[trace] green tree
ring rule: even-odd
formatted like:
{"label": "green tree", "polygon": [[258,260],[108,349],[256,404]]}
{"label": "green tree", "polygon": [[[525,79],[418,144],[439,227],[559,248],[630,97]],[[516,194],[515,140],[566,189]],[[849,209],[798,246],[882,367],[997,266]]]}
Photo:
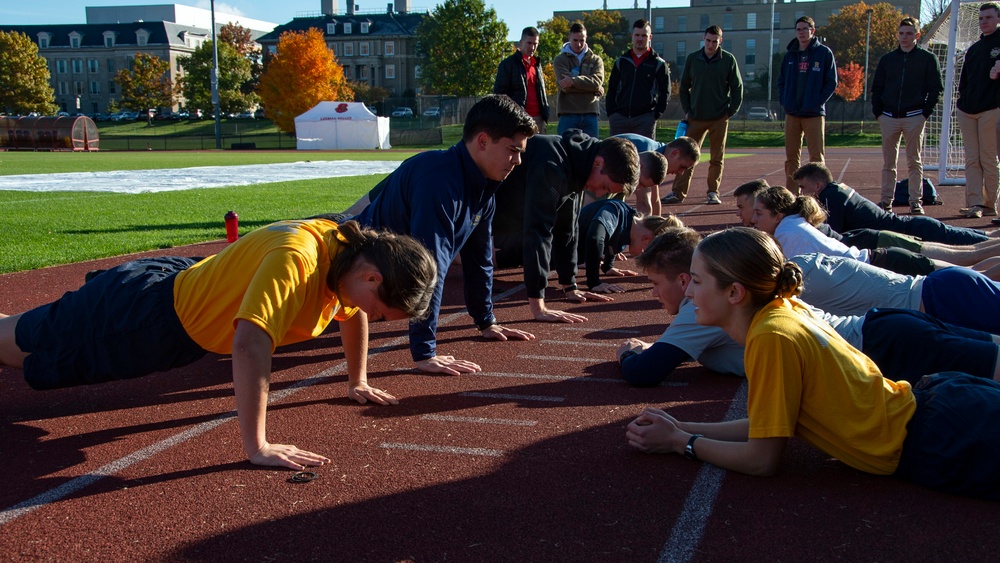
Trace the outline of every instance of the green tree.
{"label": "green tree", "polygon": [[824,38],[824,43],[833,51],[838,66],[852,62],[865,67],[866,44],[868,19],[868,10],[871,10],[871,30],[868,56],[870,65],[876,64],[880,57],[894,49],[898,46],[897,32],[899,23],[904,16],[901,11],[890,3],[867,4],[863,1],[855,4],[844,6],[839,13],[831,16],[827,25],[817,29],[816,35]]}
{"label": "green tree", "polygon": [[[242,55],[230,44],[220,41],[218,52],[218,88],[221,113],[227,114],[246,111],[258,104],[259,98],[253,91],[245,92],[245,85],[251,81],[251,61]],[[182,91],[187,101],[185,106],[190,109],[200,109],[210,114],[213,109],[211,90],[211,72],[213,64],[213,45],[211,41],[206,41],[189,56],[178,58],[186,74],[179,80]]]}
{"label": "green tree", "polygon": [[446,0],[427,15],[417,29],[416,51],[421,69],[421,83],[429,93],[462,96],[477,96],[491,92],[499,62],[509,54],[508,29],[506,24],[498,20],[494,8],[487,9],[483,0]]}
{"label": "green tree", "polygon": [[248,60],[250,64],[250,78],[241,87],[243,94],[253,94],[257,89],[263,70],[262,56],[260,46],[253,39],[251,30],[234,23],[230,22],[220,28],[218,39],[220,43],[229,43],[240,55]]}
{"label": "green tree", "polygon": [[551,19],[538,21],[536,26],[539,30],[539,47],[536,54],[540,61],[550,64],[561,51],[568,38],[570,23],[567,19],[561,16],[556,16]]}
{"label": "green tree", "polygon": [[174,106],[175,98],[175,89],[169,74],[169,62],[165,61],[154,55],[139,52],[134,56],[131,67],[118,71],[115,80],[119,84],[121,95],[121,105],[135,111],[143,112],[149,109]]}
{"label": "green tree", "polygon": [[54,101],[54,91],[49,83],[50,75],[45,59],[39,56],[37,46],[25,33],[0,31],[0,107],[9,113],[26,114],[34,111],[43,114],[54,114],[58,109]]}
{"label": "green tree", "polygon": [[391,95],[391,92],[385,88],[371,85],[361,82],[348,81],[349,86],[354,92],[354,101],[361,102],[369,106],[375,107]]}

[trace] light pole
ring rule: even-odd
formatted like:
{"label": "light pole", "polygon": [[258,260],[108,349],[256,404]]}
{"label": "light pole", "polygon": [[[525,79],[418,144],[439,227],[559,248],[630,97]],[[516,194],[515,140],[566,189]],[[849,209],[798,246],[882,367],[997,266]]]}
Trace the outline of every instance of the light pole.
{"label": "light pole", "polygon": [[866,40],[864,73],[863,84],[863,104],[861,122],[861,132],[863,135],[864,117],[867,105],[867,86],[868,76],[869,58],[870,36],[871,21],[873,9],[869,9],[866,11],[867,19]]}
{"label": "light pole", "polygon": [[768,96],[768,109],[769,115],[777,115],[771,113],[772,109],[771,101],[772,99],[772,84],[774,83],[773,74],[773,64],[774,26],[774,13],[776,0],[771,0],[770,19],[770,30],[768,46],[768,82],[767,86]]}
{"label": "light pole", "polygon": [[214,112],[216,149],[222,149],[220,103],[218,88],[218,52],[214,4],[214,0],[211,0],[211,18],[213,49],[213,63],[210,80],[211,86],[211,93]]}

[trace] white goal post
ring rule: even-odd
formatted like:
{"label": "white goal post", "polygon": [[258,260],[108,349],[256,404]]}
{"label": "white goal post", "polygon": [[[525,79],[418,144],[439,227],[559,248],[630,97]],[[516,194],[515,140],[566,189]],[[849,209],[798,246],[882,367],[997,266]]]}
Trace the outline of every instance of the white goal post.
{"label": "white goal post", "polygon": [[[964,2],[952,0],[951,4],[935,22],[922,39],[923,47],[938,57],[944,76],[944,89],[940,106],[928,120],[925,130],[925,139],[921,159],[924,164],[925,176],[933,176],[926,171],[937,171],[937,185],[965,185],[965,158],[963,141],[957,122],[955,111],[955,102],[958,92],[958,84],[966,50],[979,39],[980,33],[978,23],[979,7],[982,2]],[[958,13],[958,17],[951,16]]]}

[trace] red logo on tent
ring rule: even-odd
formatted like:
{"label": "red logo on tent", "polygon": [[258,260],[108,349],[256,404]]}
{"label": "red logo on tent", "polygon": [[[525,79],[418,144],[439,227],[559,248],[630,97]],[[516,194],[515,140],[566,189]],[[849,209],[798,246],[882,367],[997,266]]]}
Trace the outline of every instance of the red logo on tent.
{"label": "red logo on tent", "polygon": [[338,113],[343,113],[347,111],[348,109],[348,104],[346,103],[339,103],[335,110]]}

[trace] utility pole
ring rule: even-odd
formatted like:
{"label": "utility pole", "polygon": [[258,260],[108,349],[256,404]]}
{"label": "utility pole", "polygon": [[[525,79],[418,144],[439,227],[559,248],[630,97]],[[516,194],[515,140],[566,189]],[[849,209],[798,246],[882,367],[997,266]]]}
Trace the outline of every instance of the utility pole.
{"label": "utility pole", "polygon": [[220,102],[218,88],[218,54],[214,0],[211,0],[211,18],[213,49],[213,63],[210,80],[211,86],[211,92],[215,125],[215,129],[216,149],[222,149],[221,128],[221,115]]}

